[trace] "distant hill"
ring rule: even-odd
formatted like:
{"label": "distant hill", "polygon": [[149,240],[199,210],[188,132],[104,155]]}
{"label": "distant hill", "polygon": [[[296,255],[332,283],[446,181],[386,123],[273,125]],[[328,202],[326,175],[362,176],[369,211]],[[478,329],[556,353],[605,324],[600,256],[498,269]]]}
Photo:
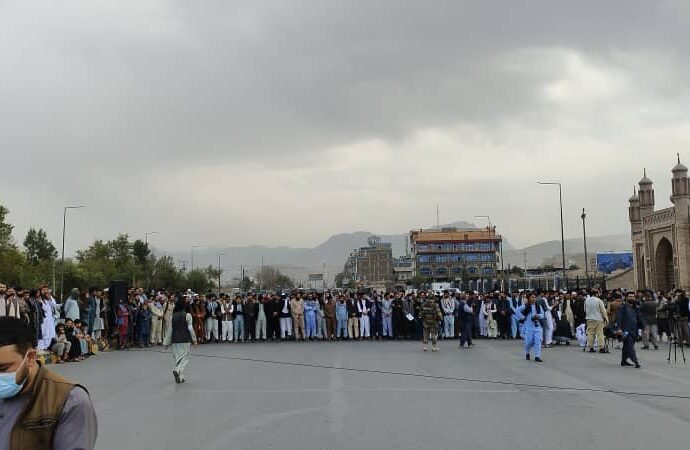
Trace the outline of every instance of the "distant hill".
{"label": "distant hill", "polygon": [[[526,253],[528,268],[546,263],[553,263],[560,268],[561,264],[561,240],[555,240],[535,244],[522,249],[517,249],[507,250],[504,245],[504,258],[505,262],[522,267],[524,263]],[[588,237],[587,241],[589,257],[593,257],[597,252],[612,251],[631,251],[631,240],[629,235],[625,234],[620,235],[613,235]],[[583,260],[584,250],[584,244],[581,238],[565,239],[565,251],[567,260],[566,266],[574,263],[580,265]]]}
{"label": "distant hill", "polygon": [[[342,270],[347,257],[352,250],[367,245],[367,240],[375,233],[364,231],[336,234],[314,248],[270,247],[256,245],[226,248],[222,249],[210,247],[195,249],[194,267],[216,266],[218,262],[218,253],[226,253],[222,260],[224,270],[223,281],[227,282],[239,276],[239,265],[245,266],[246,273],[252,276],[260,269],[263,260],[264,264],[278,267],[282,272],[296,280],[306,281],[309,273],[321,273],[325,262],[328,279],[332,281],[336,274]],[[533,245],[523,249],[515,249],[504,236],[504,259],[511,264],[521,266],[525,263],[523,253],[527,252],[528,266],[541,265],[545,260],[561,255],[560,241],[549,241]],[[590,254],[607,250],[630,250],[630,238],[626,235],[613,235],[609,236],[587,238]],[[377,234],[384,242],[391,243],[394,256],[404,255],[406,250],[407,233],[399,234]],[[582,253],[582,240],[569,238],[566,242],[566,254],[576,255]],[[184,260],[190,266],[190,252],[168,252],[177,261]],[[472,224],[465,222],[455,222],[441,227],[476,228]]]}

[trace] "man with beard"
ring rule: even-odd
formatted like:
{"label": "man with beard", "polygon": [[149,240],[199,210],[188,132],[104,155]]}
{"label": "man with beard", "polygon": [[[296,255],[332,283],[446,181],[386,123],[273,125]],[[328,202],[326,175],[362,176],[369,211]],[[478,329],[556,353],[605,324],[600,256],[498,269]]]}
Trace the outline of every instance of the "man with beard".
{"label": "man with beard", "polygon": [[0,317],[0,419],[0,448],[11,450],[27,449],[36,450],[70,450],[74,449],[93,450],[97,437],[97,421],[92,402],[85,388],[50,371],[37,360],[36,342],[34,331],[25,321],[12,317]]}
{"label": "man with beard", "polygon": [[504,293],[500,293],[497,305],[497,313],[496,317],[498,328],[499,337],[502,339],[507,339],[511,337],[512,310],[510,306],[509,301]]}
{"label": "man with beard", "polygon": [[323,309],[325,317],[327,333],[327,338],[333,340],[335,339],[336,323],[336,310],[335,299],[332,298],[330,293],[325,295],[324,304]]}
{"label": "man with beard", "polygon": [[348,295],[347,305],[348,321],[348,335],[351,340],[355,339],[359,339],[359,311],[358,306],[356,302],[353,298]]}
{"label": "man with beard", "polygon": [[21,316],[20,300],[17,296],[14,288],[6,289],[5,284],[0,284],[0,317],[13,317],[19,319]]}
{"label": "man with beard", "polygon": [[[635,350],[635,342],[638,336],[638,330],[643,327],[643,323],[636,305],[636,296],[634,292],[628,292],[626,295],[626,303],[620,306],[617,311],[615,326],[617,335],[623,339],[623,344],[621,362],[622,367],[633,366],[637,368],[641,367],[637,358]],[[627,361],[631,360],[632,364]]]}

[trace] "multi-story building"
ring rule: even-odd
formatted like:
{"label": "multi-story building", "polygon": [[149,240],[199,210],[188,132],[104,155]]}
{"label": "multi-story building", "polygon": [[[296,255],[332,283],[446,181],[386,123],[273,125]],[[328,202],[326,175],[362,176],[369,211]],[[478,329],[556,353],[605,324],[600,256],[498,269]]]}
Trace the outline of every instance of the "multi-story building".
{"label": "multi-story building", "polygon": [[417,276],[429,282],[450,282],[461,289],[478,290],[488,290],[493,289],[499,279],[498,268],[502,239],[496,232],[495,226],[481,229],[465,229],[449,228],[425,230],[414,230],[409,233],[415,265],[415,272]]}
{"label": "multi-story building", "polygon": [[397,285],[406,285],[411,283],[414,277],[414,258],[411,256],[403,256],[394,258],[394,278]]}
{"label": "multi-story building", "polygon": [[373,236],[368,239],[368,246],[353,250],[349,256],[344,269],[346,279],[353,281],[360,285],[379,288],[388,287],[393,284],[394,278],[392,247],[390,243],[382,243],[380,237]]}

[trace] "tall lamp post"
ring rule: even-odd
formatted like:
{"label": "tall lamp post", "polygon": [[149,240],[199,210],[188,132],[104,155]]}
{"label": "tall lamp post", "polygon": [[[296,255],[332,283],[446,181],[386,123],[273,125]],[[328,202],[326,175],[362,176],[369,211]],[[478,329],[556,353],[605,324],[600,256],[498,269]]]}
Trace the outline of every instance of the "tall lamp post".
{"label": "tall lamp post", "polygon": [[221,289],[221,270],[222,265],[221,264],[221,260],[222,256],[226,256],[228,254],[224,253],[222,253],[218,255],[218,295],[220,299]]}
{"label": "tall lamp post", "polygon": [[80,209],[86,207],[83,205],[79,205],[75,206],[65,206],[63,209],[63,223],[62,242],[61,265],[61,275],[60,296],[60,300],[64,300],[64,271],[65,249],[66,223],[66,215],[68,209]]}
{"label": "tall lamp post", "polygon": [[[152,235],[158,234],[158,232],[156,231],[152,231],[148,232],[145,232],[145,249],[148,255],[148,249],[149,251],[148,244],[148,237]],[[146,288],[148,292],[149,286],[149,277],[147,273],[146,272],[146,263],[144,266],[144,270],[146,277]]]}
{"label": "tall lamp post", "polygon": [[148,251],[148,237],[152,235],[158,234],[158,232],[156,231],[153,231],[149,232],[145,232],[145,244]]}
{"label": "tall lamp post", "polygon": [[197,248],[201,247],[201,245],[195,244],[193,246],[192,244],[190,248],[191,258],[191,268],[190,272],[193,271],[194,271],[194,249]]}
{"label": "tall lamp post", "polygon": [[587,284],[588,288],[591,288],[591,285],[589,273],[589,266],[587,246],[586,231],[586,217],[585,208],[583,208],[581,217],[583,225],[583,238],[584,244],[585,266],[585,272]]}
{"label": "tall lamp post", "polygon": [[[562,262],[562,269],[563,283],[566,284],[565,250],[564,241],[564,233],[563,214],[562,191],[562,184],[559,182],[544,182],[538,181],[537,183],[541,185],[551,185],[558,186],[559,192],[560,217],[561,231]],[[567,288],[567,284],[565,287]]]}

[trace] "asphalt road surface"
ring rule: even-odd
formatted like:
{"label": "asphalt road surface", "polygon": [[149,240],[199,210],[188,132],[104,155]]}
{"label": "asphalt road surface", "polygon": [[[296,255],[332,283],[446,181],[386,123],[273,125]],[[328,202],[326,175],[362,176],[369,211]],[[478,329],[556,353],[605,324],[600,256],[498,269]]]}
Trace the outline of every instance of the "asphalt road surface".
{"label": "asphalt road surface", "polygon": [[543,364],[525,360],[520,342],[477,341],[475,348],[460,351],[455,342],[443,341],[440,353],[423,353],[417,342],[214,344],[194,348],[185,384],[175,385],[172,375],[172,356],[161,349],[113,352],[95,356],[83,363],[51,367],[89,387],[99,418],[99,449],[406,449],[646,449],[687,449],[690,426],[690,367],[682,364],[667,364],[667,345],[656,351],[638,350],[642,369],[620,367],[620,352],[606,355],[583,353],[576,346],[545,349]]}

